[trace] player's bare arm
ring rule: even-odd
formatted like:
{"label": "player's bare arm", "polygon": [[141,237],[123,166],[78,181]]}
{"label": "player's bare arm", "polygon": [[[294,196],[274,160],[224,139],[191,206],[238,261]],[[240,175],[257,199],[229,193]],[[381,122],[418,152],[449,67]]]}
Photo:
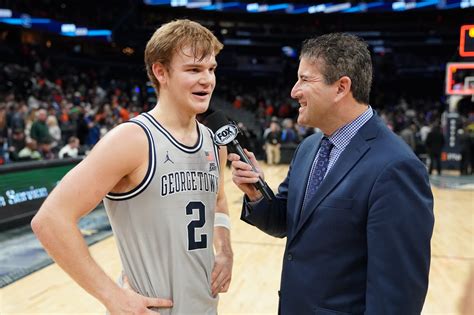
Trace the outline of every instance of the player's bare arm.
{"label": "player's bare arm", "polygon": [[127,313],[136,314],[145,314],[151,312],[147,307],[151,306],[160,307],[171,307],[171,301],[144,297],[130,290],[122,289],[110,278],[106,274],[93,259],[77,225],[79,219],[87,214],[95,208],[109,191],[117,192],[129,190],[143,179],[148,161],[148,148],[147,139],[142,129],[138,126],[128,123],[119,126],[112,130],[98,143],[87,157],[66,175],[46,200],[32,221],[32,227],[36,235],[50,255],[76,282],[105,305],[111,314]]}
{"label": "player's bare arm", "polygon": [[[230,229],[223,227],[214,227],[214,247],[216,252],[214,268],[212,274],[212,293],[214,296],[222,292],[227,292],[231,283],[233,260],[233,255],[230,238]],[[226,147],[220,147],[219,150],[220,168],[219,191],[218,191],[216,207],[216,213],[221,213],[229,215],[228,205],[224,188],[224,170],[227,159],[227,151]]]}

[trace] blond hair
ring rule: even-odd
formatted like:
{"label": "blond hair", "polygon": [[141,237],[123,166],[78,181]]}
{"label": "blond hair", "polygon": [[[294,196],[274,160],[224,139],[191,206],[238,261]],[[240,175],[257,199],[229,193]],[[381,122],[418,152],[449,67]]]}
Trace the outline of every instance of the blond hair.
{"label": "blond hair", "polygon": [[155,32],[147,43],[144,56],[147,74],[154,87],[157,94],[159,93],[159,83],[152,70],[153,64],[160,63],[168,68],[174,54],[186,47],[190,47],[193,54],[198,61],[202,61],[206,57],[213,53],[217,55],[223,47],[223,44],[214,36],[212,32],[203,26],[196,22],[191,21],[187,19],[180,19],[164,24],[159,28]]}

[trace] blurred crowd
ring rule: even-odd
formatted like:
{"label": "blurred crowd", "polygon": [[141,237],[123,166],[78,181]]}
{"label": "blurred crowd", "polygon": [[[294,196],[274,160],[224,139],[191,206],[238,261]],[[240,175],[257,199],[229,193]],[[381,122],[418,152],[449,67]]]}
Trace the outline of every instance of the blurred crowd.
{"label": "blurred crowd", "polygon": [[[252,85],[245,88],[238,86],[229,98],[235,108],[248,110],[254,112],[260,124],[262,137],[259,138],[245,130],[254,140],[250,145],[260,158],[265,159],[268,164],[289,163],[288,158],[281,160],[286,150],[291,154],[297,145],[307,136],[315,132],[312,128],[297,125],[296,120],[298,113],[298,103],[288,97],[291,83],[286,88],[271,86],[261,89],[252,90]],[[376,102],[371,105],[382,118],[390,129],[401,137],[420,159],[427,165],[430,174],[442,175],[442,161],[447,158],[442,156],[446,143],[446,136],[449,128],[446,117],[447,105],[440,100],[433,99],[428,96],[424,98],[391,97],[382,97],[375,95]],[[474,174],[474,108],[470,107],[462,112],[455,128],[456,138],[456,145],[460,150],[459,163],[459,171],[461,175]],[[395,101],[384,103],[387,99]]]}
{"label": "blurred crowd", "polygon": [[[52,159],[84,154],[110,129],[138,114],[143,110],[146,87],[141,86],[131,79],[118,79],[108,75],[108,71],[90,66],[79,66],[63,62],[54,62],[38,48],[30,45],[23,45],[20,50],[22,62],[0,62],[0,80],[5,83],[0,88],[0,164],[18,161]],[[68,151],[69,147],[77,148],[77,155]]]}
{"label": "blurred crowd", "polygon": [[[155,93],[146,84],[144,72],[141,76],[126,75],[109,66],[96,66],[53,59],[43,49],[30,45],[22,45],[19,49],[21,62],[0,62],[0,80],[5,83],[0,89],[0,164],[32,160],[44,160],[68,157],[75,157],[86,154],[105,133],[115,126],[149,109],[156,102],[150,95]],[[257,83],[250,81],[246,84],[239,80],[235,82],[224,79],[218,83],[215,93],[231,104],[234,109],[252,112],[256,122],[253,127],[240,123],[244,145],[270,164],[288,163],[295,148],[306,137],[316,131],[296,124],[299,104],[289,97],[293,77],[282,77],[270,82],[263,80]],[[447,110],[445,102],[428,97],[417,97],[386,95],[376,89],[372,96],[372,106],[394,132],[398,134],[429,167],[431,174],[434,170],[441,175],[442,150],[445,145],[445,136],[447,129],[445,114]],[[460,174],[473,174],[474,113],[469,110],[462,115],[457,128],[458,143],[461,153]]]}

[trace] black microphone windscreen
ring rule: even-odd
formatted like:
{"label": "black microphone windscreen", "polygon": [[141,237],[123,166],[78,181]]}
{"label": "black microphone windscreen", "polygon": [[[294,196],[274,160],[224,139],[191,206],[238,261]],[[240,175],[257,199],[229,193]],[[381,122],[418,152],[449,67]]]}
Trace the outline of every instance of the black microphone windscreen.
{"label": "black microphone windscreen", "polygon": [[206,117],[207,125],[211,130],[215,133],[222,127],[229,124],[229,122],[225,115],[224,115],[222,111],[216,111]]}

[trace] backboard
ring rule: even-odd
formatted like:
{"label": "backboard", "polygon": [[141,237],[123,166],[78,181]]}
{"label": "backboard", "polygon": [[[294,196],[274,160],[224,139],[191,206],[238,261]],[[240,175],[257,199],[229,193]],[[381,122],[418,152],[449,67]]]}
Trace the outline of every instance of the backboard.
{"label": "backboard", "polygon": [[460,56],[465,57],[474,57],[474,25],[464,25],[461,27],[460,36],[460,47],[459,52]]}
{"label": "backboard", "polygon": [[461,63],[447,63],[446,68],[446,95],[474,95],[474,62],[463,62]]}

